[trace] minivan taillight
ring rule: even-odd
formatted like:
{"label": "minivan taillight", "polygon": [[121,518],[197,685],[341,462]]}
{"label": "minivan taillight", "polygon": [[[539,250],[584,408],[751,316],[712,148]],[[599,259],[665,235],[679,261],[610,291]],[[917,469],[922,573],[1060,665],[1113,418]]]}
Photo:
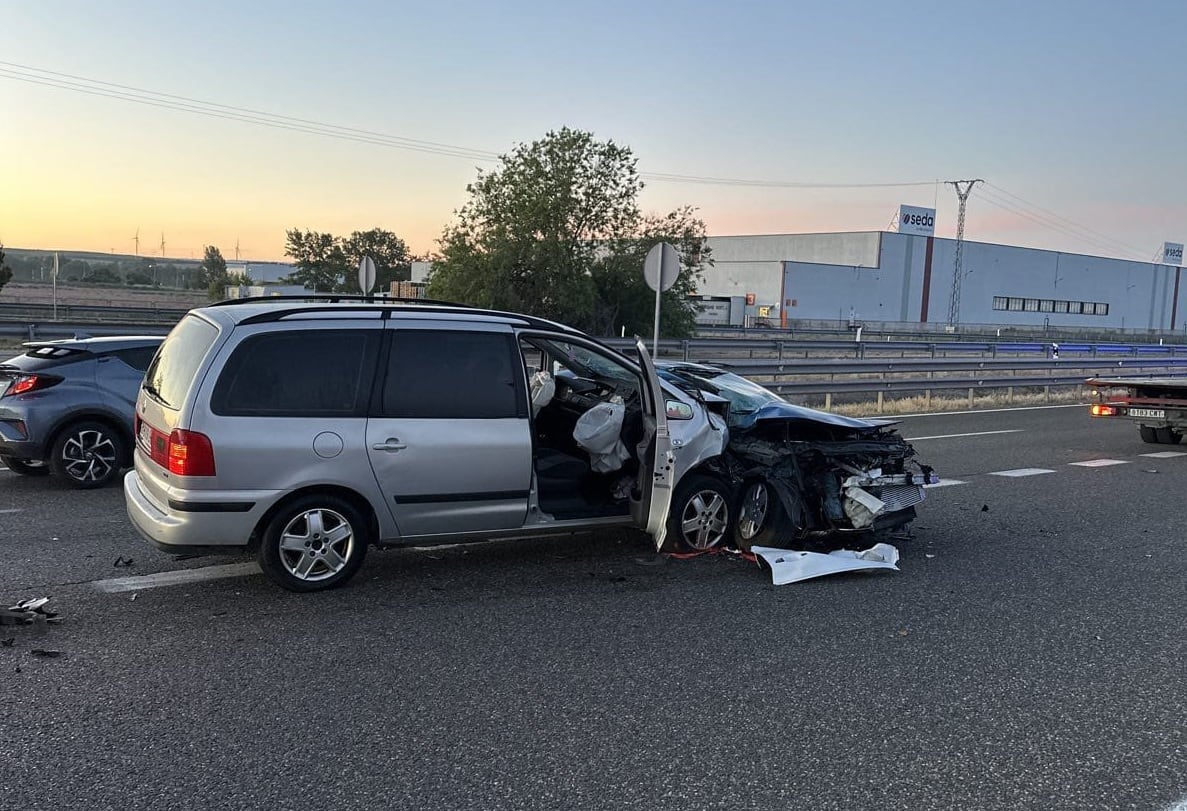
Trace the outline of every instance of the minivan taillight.
{"label": "minivan taillight", "polygon": [[215,476],[215,465],[212,444],[207,436],[201,433],[174,428],[169,437],[168,444],[168,469],[171,474],[182,476]]}

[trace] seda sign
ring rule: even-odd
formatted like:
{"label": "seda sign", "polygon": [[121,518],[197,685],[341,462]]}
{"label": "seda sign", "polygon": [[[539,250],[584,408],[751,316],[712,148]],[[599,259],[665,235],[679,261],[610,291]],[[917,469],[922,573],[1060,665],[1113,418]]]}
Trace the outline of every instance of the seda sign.
{"label": "seda sign", "polygon": [[923,208],[905,205],[901,205],[898,220],[898,233],[925,236],[934,236],[936,210],[931,208]]}

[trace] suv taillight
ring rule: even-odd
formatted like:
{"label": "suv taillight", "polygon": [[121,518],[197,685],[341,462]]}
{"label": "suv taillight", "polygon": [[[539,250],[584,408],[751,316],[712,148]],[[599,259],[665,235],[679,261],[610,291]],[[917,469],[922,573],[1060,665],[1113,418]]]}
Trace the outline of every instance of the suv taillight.
{"label": "suv taillight", "polygon": [[3,396],[17,395],[49,388],[62,380],[61,376],[49,375],[26,374],[17,376],[12,380]]}
{"label": "suv taillight", "polygon": [[168,469],[172,474],[182,476],[214,476],[216,471],[212,445],[208,437],[201,433],[178,429],[171,431],[168,441]]}

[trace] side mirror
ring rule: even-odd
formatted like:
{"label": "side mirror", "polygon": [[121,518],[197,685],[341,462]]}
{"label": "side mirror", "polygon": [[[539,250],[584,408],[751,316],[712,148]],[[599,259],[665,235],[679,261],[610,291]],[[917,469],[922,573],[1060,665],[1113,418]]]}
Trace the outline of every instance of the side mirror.
{"label": "side mirror", "polygon": [[691,420],[694,415],[692,407],[685,403],[675,400],[666,400],[666,414],[668,419],[677,420]]}

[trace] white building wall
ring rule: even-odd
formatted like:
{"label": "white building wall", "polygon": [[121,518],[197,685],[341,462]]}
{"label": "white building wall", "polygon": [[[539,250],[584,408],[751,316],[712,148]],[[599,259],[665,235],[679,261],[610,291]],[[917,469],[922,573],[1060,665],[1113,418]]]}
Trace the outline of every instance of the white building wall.
{"label": "white building wall", "polygon": [[713,267],[706,271],[700,293],[715,296],[742,296],[754,292],[757,305],[768,305],[780,302],[782,265],[785,260],[794,259],[802,261],[866,267],[878,266],[881,232],[841,233],[732,236],[708,237],[707,243],[712,252]]}

